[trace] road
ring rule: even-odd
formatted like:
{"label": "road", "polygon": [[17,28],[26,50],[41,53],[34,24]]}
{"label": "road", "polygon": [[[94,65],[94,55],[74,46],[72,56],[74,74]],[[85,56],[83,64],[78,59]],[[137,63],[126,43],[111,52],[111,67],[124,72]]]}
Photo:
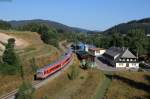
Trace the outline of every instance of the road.
{"label": "road", "polygon": [[[66,70],[72,63],[73,63],[74,57],[71,62],[66,66],[62,69],[56,73],[47,78],[47,79],[39,81],[33,81],[32,84],[35,89],[37,89],[48,83],[48,82],[52,80],[60,75],[62,75],[60,74]],[[15,94],[17,93],[18,89],[17,89],[15,90],[14,90],[6,94],[1,96],[0,99],[15,99]],[[64,41],[59,44],[61,49],[64,51],[67,49],[65,48],[67,47],[63,46]],[[69,44],[68,45],[69,47]]]}
{"label": "road", "polygon": [[125,69],[117,68],[113,68],[115,67],[110,66],[101,60],[99,60],[96,56],[95,61],[95,62],[97,66],[97,68],[103,71],[125,71]]}

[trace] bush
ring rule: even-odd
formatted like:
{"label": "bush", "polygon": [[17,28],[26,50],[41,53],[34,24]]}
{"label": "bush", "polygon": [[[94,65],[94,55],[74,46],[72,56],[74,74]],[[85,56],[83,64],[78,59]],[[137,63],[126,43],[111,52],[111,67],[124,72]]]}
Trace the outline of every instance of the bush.
{"label": "bush", "polygon": [[48,99],[50,98],[46,95],[41,98],[43,99]]}
{"label": "bush", "polygon": [[20,68],[20,64],[21,66],[19,58],[15,52],[14,45],[15,47],[15,39],[14,38],[10,38],[9,40],[8,38],[8,44],[5,45],[5,50],[2,57],[2,61],[3,63],[1,65],[1,69],[0,67],[1,73],[6,74],[10,74],[8,75],[15,74],[18,72],[19,72]]}
{"label": "bush", "polygon": [[13,75],[17,73],[19,69],[15,66],[7,64],[0,64],[0,70],[1,74],[6,75]]}
{"label": "bush", "polygon": [[31,83],[26,81],[23,81],[23,82],[18,91],[15,97],[15,99],[33,99],[33,94],[35,91],[35,89],[33,88]]}
{"label": "bush", "polygon": [[83,60],[80,67],[83,69],[88,69],[93,68],[91,66],[91,62],[84,60]]}
{"label": "bush", "polygon": [[73,80],[77,78],[79,74],[79,69],[77,67],[73,66],[70,73],[68,74],[68,78],[71,80]]}
{"label": "bush", "polygon": [[84,79],[84,76],[81,76],[80,79]]}
{"label": "bush", "polygon": [[36,59],[34,57],[30,60],[29,60],[32,70],[33,74],[34,73],[36,72],[38,68],[36,63]]}

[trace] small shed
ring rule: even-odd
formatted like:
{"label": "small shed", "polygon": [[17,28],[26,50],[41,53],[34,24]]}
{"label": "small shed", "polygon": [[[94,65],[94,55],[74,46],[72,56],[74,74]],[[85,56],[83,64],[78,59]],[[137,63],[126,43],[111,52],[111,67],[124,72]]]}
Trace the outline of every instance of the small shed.
{"label": "small shed", "polygon": [[87,53],[89,52],[83,51],[79,51],[76,53],[78,57],[81,62],[86,62],[90,63],[91,67],[95,67],[95,56],[91,54]]}

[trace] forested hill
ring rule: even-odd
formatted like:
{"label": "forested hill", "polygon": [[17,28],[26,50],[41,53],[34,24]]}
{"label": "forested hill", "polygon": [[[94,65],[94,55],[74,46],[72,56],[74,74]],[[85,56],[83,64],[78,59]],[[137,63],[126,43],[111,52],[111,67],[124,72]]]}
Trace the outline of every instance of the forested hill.
{"label": "forested hill", "polygon": [[115,32],[122,33],[120,34],[125,34],[129,33],[129,31],[133,30],[138,29],[142,30],[145,34],[150,34],[150,18],[146,18],[138,20],[133,20],[126,23],[122,23],[112,27],[112,28],[109,29],[103,32],[106,34],[111,34]]}
{"label": "forested hill", "polygon": [[45,24],[52,28],[59,29],[60,31],[69,32],[89,32],[89,30],[78,28],[68,26],[60,23],[48,20],[36,19],[32,19],[34,20],[27,20],[13,21],[8,21],[11,25],[13,28],[18,28],[26,25],[32,23],[36,23]]}

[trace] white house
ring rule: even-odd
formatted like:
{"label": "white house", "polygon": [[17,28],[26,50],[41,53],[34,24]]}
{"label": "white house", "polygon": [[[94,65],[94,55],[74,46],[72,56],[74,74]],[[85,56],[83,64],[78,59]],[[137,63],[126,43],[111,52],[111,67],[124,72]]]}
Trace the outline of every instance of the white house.
{"label": "white house", "polygon": [[93,55],[99,57],[97,56],[102,56],[105,52],[106,50],[102,48],[89,48],[89,53]]}
{"label": "white house", "polygon": [[134,68],[138,69],[139,67],[139,63],[136,56],[131,53],[127,48],[112,47],[110,48],[105,52],[103,56],[106,61],[111,65],[117,68],[128,68],[126,69]]}

